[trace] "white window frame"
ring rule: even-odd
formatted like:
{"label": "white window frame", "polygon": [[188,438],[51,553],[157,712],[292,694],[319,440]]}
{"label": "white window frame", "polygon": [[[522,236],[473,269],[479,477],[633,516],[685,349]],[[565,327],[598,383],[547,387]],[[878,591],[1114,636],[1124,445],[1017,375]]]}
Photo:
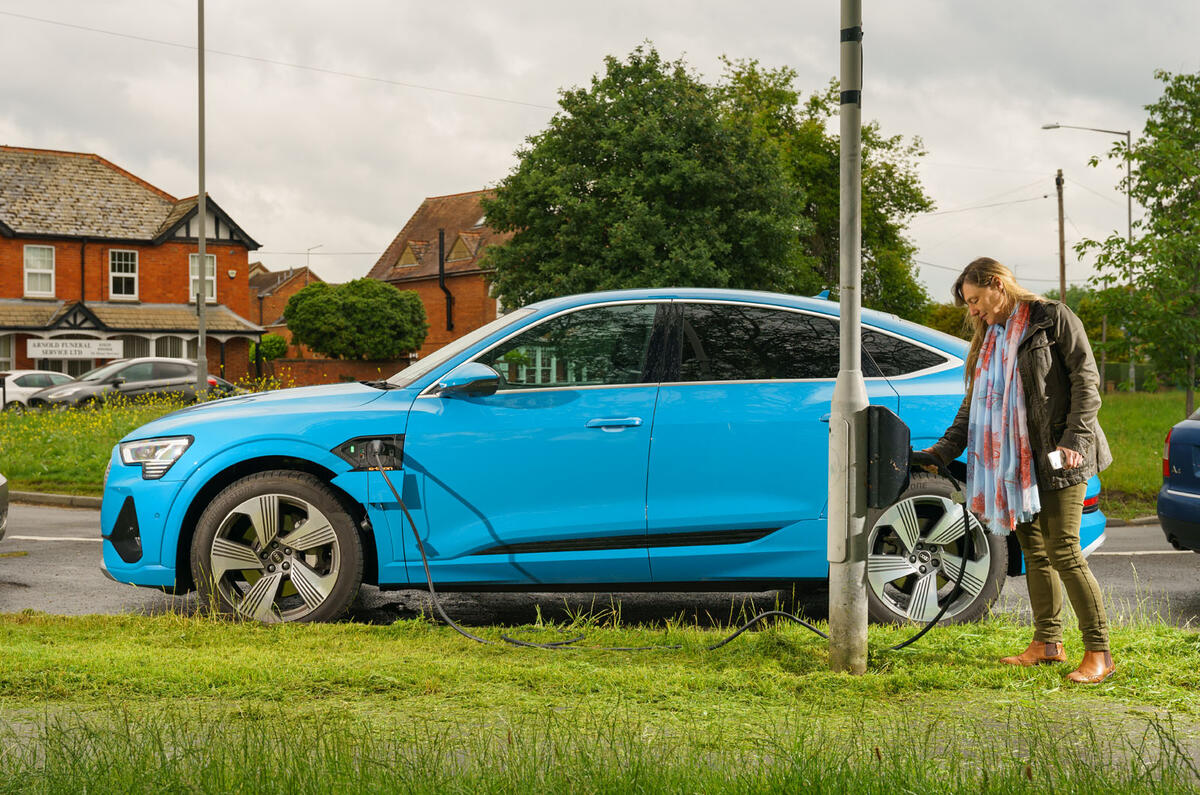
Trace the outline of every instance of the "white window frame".
{"label": "white window frame", "polygon": [[[139,267],[139,253],[135,250],[109,249],[109,294],[110,300],[119,301],[138,301],[139,289],[138,273]],[[113,268],[114,262],[114,255],[132,255],[133,272],[129,273],[121,272],[114,272]],[[133,294],[117,293],[114,285],[117,278],[129,278],[133,278]]]}
{"label": "white window frame", "polygon": [[[56,259],[54,246],[26,244],[24,248],[24,295],[28,297],[55,297],[55,265]],[[49,270],[50,286],[47,292],[30,290],[29,279],[31,273],[29,256],[32,250],[48,250],[50,254],[50,266]],[[47,272],[44,268],[33,269],[32,273],[43,274]]]}
{"label": "white window frame", "polygon": [[0,370],[9,370],[13,369],[14,358],[13,351],[15,335],[11,334],[0,334]]}
{"label": "white window frame", "polygon": [[[199,258],[198,254],[189,254],[189,292],[188,303],[195,303],[195,297],[199,285],[198,270]],[[206,297],[206,303],[216,304],[216,255],[206,253],[206,258],[211,268],[205,269],[211,271],[211,275],[206,274],[205,279],[209,287]]]}

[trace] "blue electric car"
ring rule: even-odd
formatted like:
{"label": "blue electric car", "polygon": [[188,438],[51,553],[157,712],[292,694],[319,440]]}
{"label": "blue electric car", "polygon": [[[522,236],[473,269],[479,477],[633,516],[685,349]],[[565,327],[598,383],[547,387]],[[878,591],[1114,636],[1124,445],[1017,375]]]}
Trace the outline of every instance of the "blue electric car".
{"label": "blue electric car", "polygon": [[[604,292],[545,301],[510,312],[384,381],[312,387],[233,397],[180,410],[133,431],[113,449],[101,511],[105,570],[117,581],[184,592],[195,588],[224,611],[263,621],[327,620],[343,614],[363,582],[394,589],[424,587],[422,562],[403,508],[407,508],[427,551],[433,579],[441,590],[761,590],[826,579],[827,452],[830,403],[838,367],[838,304],[822,300],[765,293],[693,289]],[[946,613],[954,621],[979,617],[1021,565],[1014,542],[965,527],[946,481],[920,472],[894,506],[869,515],[869,606],[875,621],[928,620],[950,596],[962,566],[964,587]],[[862,361],[869,399],[894,411],[910,426],[916,448],[935,442],[951,421],[963,397],[965,342],[885,314],[864,311]],[[1097,508],[1099,480],[1089,482],[1082,535],[1088,552],[1102,542],[1105,520]],[[964,560],[966,532],[973,533],[973,553]],[[387,486],[379,467],[388,473],[404,505]]]}

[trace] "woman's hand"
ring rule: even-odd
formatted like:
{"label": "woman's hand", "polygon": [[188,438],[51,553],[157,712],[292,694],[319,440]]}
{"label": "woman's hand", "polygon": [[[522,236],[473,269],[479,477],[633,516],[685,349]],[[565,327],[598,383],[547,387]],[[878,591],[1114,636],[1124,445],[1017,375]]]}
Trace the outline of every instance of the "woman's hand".
{"label": "woman's hand", "polygon": [[1079,452],[1062,446],[1058,446],[1057,451],[1061,452],[1063,465],[1064,469],[1072,469],[1081,466],[1083,462],[1083,457]]}
{"label": "woman's hand", "polygon": [[917,466],[930,473],[937,473],[940,460],[928,449],[913,452],[910,455],[910,465]]}

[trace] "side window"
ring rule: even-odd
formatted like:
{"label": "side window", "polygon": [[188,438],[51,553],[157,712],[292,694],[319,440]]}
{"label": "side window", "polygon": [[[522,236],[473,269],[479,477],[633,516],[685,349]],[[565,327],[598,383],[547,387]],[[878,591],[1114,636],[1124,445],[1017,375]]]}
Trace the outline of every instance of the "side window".
{"label": "side window", "polygon": [[862,332],[863,347],[883,376],[898,376],[941,365],[947,362],[946,358],[932,351],[892,335],[864,328]]}
{"label": "side window", "polygon": [[155,380],[184,378],[191,375],[191,370],[187,365],[183,364],[164,362],[155,362],[153,371]]}
{"label": "side window", "polygon": [[839,366],[839,329],[835,319],[797,312],[732,304],[684,304],[679,381],[705,381],[836,378]]}
{"label": "side window", "polygon": [[67,375],[63,374],[46,375],[49,380],[51,385],[59,385],[74,380],[74,379]]}
{"label": "side window", "polygon": [[151,380],[153,376],[153,362],[141,362],[129,366],[120,371],[117,376],[125,379],[126,383],[142,382]]}
{"label": "side window", "polygon": [[39,374],[29,374],[15,378],[15,384],[20,387],[28,388],[37,387],[45,387],[50,385],[46,377]]}
{"label": "side window", "polygon": [[629,304],[588,308],[566,314],[538,324],[482,355],[476,360],[495,368],[501,375],[500,390],[574,386],[635,384],[645,382],[657,304]]}

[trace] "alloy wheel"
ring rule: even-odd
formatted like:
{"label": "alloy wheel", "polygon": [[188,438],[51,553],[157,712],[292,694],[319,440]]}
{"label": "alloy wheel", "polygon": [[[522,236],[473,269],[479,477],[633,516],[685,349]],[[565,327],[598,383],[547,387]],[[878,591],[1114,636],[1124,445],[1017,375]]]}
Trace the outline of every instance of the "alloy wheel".
{"label": "alloy wheel", "polygon": [[[966,539],[962,506],[945,497],[937,495],[918,495],[901,500],[887,509],[873,526],[868,538],[867,576],[868,586],[876,598],[894,614],[895,619],[928,622],[934,618],[950,596],[964,564],[963,557]],[[987,584],[991,562],[988,541],[978,519],[970,516],[972,553],[962,577],[962,589],[947,610],[944,617],[951,618],[973,604]]]}

